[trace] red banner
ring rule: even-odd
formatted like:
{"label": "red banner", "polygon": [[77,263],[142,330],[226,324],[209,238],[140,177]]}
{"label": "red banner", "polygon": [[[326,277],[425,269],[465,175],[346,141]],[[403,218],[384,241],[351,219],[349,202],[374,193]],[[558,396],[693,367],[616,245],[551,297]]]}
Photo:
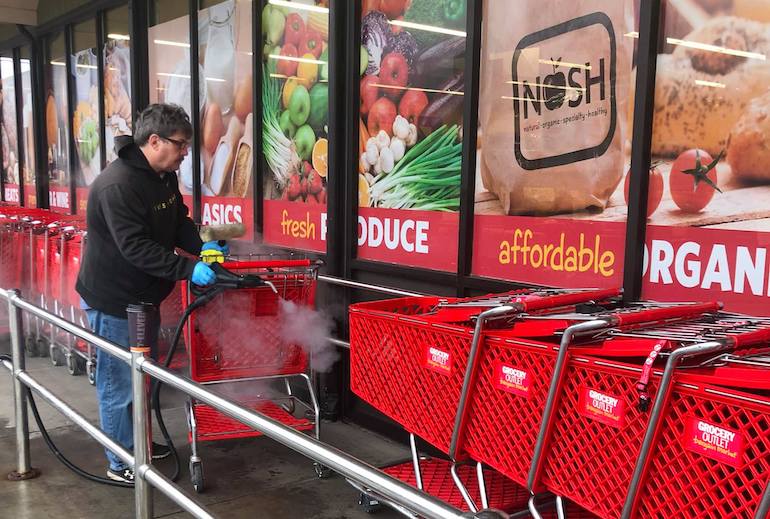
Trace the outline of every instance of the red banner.
{"label": "red banner", "polygon": [[358,257],[362,259],[392,263],[409,266],[454,272],[457,270],[458,232],[459,213],[373,208],[359,208],[358,221]]}
{"label": "red banner", "polygon": [[473,273],[480,276],[559,287],[612,287],[621,286],[625,240],[625,223],[551,218],[476,215],[474,221],[474,250]]}
{"label": "red banner", "polygon": [[76,211],[78,215],[84,215],[86,214],[88,198],[90,189],[86,187],[76,188],[77,211]]}
{"label": "red banner", "polygon": [[4,201],[11,204],[20,205],[20,190],[18,184],[12,184],[6,183],[4,186]]}
{"label": "red banner", "polygon": [[278,200],[264,200],[264,243],[323,253],[326,253],[327,214],[325,205]]}
{"label": "red banner", "polygon": [[215,225],[239,223],[243,223],[247,232],[241,239],[251,241],[253,238],[253,233],[254,211],[252,199],[217,197],[212,197],[202,196],[201,221],[202,225]]}
{"label": "red banner", "polygon": [[24,184],[24,190],[25,196],[24,207],[37,207],[36,188],[35,184]]}
{"label": "red banner", "polygon": [[70,213],[70,192],[68,187],[49,186],[49,209],[54,212],[61,213]]}
{"label": "red banner", "polygon": [[770,285],[768,249],[770,249],[770,233],[685,227],[668,227],[650,226],[647,230],[647,244],[645,248],[643,298],[676,301],[718,300],[724,302],[726,310],[766,316],[770,314]]}

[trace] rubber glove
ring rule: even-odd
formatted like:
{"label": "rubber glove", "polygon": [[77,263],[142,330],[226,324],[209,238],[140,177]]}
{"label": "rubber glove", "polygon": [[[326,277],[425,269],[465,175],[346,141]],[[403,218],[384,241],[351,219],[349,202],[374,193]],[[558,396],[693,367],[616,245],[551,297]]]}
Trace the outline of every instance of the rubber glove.
{"label": "rubber glove", "polygon": [[218,241],[209,241],[204,243],[201,250],[203,251],[210,250],[214,250],[222,253],[223,255],[228,256],[230,253],[229,245],[225,242],[224,245],[219,245]]}
{"label": "rubber glove", "polygon": [[195,266],[191,277],[191,281],[198,286],[205,286],[213,284],[216,279],[216,275],[212,269],[208,265],[201,261],[198,261]]}

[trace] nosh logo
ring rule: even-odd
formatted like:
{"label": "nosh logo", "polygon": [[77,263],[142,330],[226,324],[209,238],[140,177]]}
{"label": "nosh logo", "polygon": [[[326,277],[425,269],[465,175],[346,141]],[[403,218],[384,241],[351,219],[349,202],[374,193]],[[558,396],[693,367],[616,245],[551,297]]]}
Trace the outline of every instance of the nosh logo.
{"label": "nosh logo", "polygon": [[425,360],[424,364],[426,368],[447,375],[451,373],[451,353],[443,350],[435,346],[425,345]]}

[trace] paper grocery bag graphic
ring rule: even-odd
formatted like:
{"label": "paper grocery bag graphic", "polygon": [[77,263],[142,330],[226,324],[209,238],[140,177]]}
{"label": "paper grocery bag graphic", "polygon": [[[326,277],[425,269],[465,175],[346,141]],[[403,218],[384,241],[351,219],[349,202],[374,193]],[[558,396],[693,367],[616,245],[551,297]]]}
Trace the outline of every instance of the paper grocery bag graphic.
{"label": "paper grocery bag graphic", "polygon": [[604,209],[626,166],[623,152],[626,133],[633,39],[628,36],[633,27],[632,0],[581,0],[559,5],[559,9],[542,9],[542,1],[528,0],[518,3],[522,8],[516,17],[505,16],[506,2],[486,0],[486,19],[490,20],[483,37],[479,120],[482,128],[481,175],[485,188],[497,195],[507,214],[553,214]]}

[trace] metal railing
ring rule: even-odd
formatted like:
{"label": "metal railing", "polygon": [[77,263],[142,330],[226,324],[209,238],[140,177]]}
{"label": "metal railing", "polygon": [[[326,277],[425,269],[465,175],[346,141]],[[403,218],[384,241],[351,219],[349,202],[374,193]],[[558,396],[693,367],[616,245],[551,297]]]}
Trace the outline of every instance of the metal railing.
{"label": "metal railing", "polygon": [[[162,368],[149,357],[149,345],[143,340],[141,315],[129,352],[81,327],[77,326],[22,299],[17,290],[0,291],[0,296],[8,301],[11,338],[11,362],[1,361],[13,374],[17,455],[17,469],[12,475],[17,479],[29,479],[37,475],[30,462],[30,457],[26,386],[132,467],[135,473],[135,503],[136,519],[148,519],[153,516],[153,489],[157,489],[194,517],[207,519],[216,517],[188,494],[168,479],[151,464],[150,447],[152,428],[149,412],[149,381],[154,378],[178,390],[317,462],[364,488],[369,489],[389,502],[427,519],[457,519],[477,517],[504,518],[505,514],[489,509],[476,514],[463,512],[434,497],[407,484],[334,447],[288,427],[255,411],[240,405],[193,381]],[[23,344],[23,325],[22,312],[27,312],[83,340],[129,364],[132,369],[134,444],[133,454],[110,439],[106,434],[50,391],[26,371]]]}

